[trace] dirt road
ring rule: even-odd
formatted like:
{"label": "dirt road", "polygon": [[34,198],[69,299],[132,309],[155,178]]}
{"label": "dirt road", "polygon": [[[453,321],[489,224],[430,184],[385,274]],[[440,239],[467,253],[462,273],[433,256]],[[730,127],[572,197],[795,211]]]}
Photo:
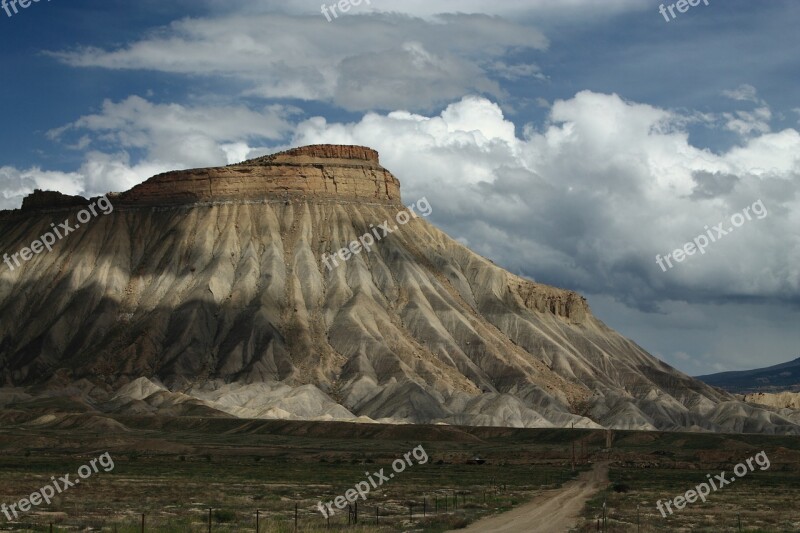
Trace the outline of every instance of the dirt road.
{"label": "dirt road", "polygon": [[608,466],[604,463],[597,463],[592,470],[581,474],[576,480],[566,483],[562,488],[546,491],[529,503],[502,514],[485,518],[458,532],[465,533],[563,533],[575,526],[579,515],[588,499],[608,482]]}

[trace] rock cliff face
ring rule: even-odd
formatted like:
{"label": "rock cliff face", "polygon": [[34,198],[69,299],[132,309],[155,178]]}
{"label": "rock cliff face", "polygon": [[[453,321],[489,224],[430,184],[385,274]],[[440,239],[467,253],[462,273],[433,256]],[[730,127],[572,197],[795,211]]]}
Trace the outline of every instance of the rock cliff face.
{"label": "rock cliff face", "polygon": [[292,150],[225,167],[172,172],[156,176],[113,199],[118,206],[192,204],[247,200],[256,202],[290,197],[344,200],[357,200],[381,204],[400,205],[400,182],[379,164],[378,153],[368,147],[317,145]]}
{"label": "rock cliff face", "polygon": [[566,318],[576,324],[581,324],[590,312],[586,299],[575,292],[569,291],[534,283],[525,279],[514,277],[509,279],[509,288],[515,295],[519,297],[527,309],[543,313],[548,312],[560,317]]}
{"label": "rock cliff face", "polygon": [[[348,245],[374,225],[394,218],[402,207],[398,180],[380,166],[377,152],[363,147],[310,146],[226,167],[166,173],[111,198],[116,210],[98,217],[13,271],[0,263],[0,385],[32,388],[27,393],[79,395],[93,408],[125,413],[222,413],[245,417],[359,420],[533,427],[566,426],[640,429],[797,432],[799,427],[786,417],[757,406],[746,405],[667,366],[596,319],[580,295],[512,275],[462,246],[420,217],[410,221],[366,251],[329,270],[321,258]],[[11,217],[0,214],[0,253],[17,251],[80,209],[76,200],[39,192]]]}

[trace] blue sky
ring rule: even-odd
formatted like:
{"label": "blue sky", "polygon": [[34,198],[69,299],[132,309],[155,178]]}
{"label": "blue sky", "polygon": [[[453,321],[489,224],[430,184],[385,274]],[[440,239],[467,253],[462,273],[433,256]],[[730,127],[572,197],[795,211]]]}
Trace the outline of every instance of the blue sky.
{"label": "blue sky", "polygon": [[[400,178],[407,201],[426,195],[434,206],[433,223],[515,273],[584,292],[599,317],[672,364],[692,374],[769,365],[800,356],[798,192],[800,178],[798,2],[709,1],[667,23],[650,0],[542,0],[479,2],[475,0],[373,0],[328,23],[316,2],[247,0],[137,1],[42,0],[10,18],[0,11],[1,76],[0,208],[16,208],[34,187],[87,195],[126,189],[156,173],[172,169],[227,164],[294,145],[319,142],[368,144],[381,151],[383,163]],[[749,222],[705,253],[664,273],[653,261],[759,199],[768,207],[769,217]]]}

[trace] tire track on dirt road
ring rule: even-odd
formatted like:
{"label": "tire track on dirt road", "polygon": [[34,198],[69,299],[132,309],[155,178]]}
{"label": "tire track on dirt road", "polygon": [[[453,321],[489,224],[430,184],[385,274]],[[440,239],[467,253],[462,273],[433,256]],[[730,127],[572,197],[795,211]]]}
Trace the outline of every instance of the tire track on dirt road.
{"label": "tire track on dirt road", "polygon": [[460,533],[559,533],[568,531],[576,525],[579,515],[585,504],[594,494],[608,483],[608,463],[596,463],[591,471],[581,473],[576,480],[569,482],[557,489],[545,491],[530,502],[508,512],[482,519],[464,529],[456,530]]}

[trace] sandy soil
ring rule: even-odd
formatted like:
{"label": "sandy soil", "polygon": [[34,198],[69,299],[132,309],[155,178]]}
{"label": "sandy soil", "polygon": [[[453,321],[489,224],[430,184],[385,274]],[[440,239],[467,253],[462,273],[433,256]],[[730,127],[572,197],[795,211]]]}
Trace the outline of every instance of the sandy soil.
{"label": "sandy soil", "polygon": [[467,528],[457,531],[469,533],[555,533],[564,532],[574,527],[586,501],[598,490],[608,482],[608,463],[597,463],[592,470],[581,474],[576,480],[568,483],[559,489],[547,491],[529,503],[503,514],[486,518],[474,523]]}

